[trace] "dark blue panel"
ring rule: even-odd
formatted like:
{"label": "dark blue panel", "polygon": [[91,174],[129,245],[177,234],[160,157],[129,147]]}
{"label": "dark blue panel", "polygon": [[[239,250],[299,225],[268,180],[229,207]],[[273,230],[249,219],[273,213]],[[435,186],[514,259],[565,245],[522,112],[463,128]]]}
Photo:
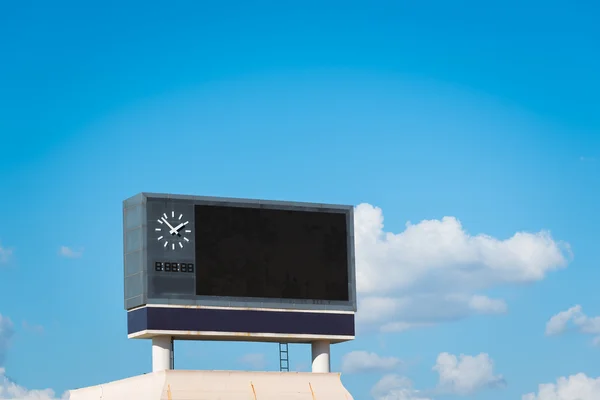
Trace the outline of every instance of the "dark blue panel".
{"label": "dark blue panel", "polygon": [[148,317],[147,312],[148,308],[144,307],[127,313],[128,327],[128,334],[130,334],[141,331],[147,329],[148,321]]}
{"label": "dark blue panel", "polygon": [[[129,333],[146,329],[155,330],[235,332],[296,334],[334,335],[355,336],[354,314],[340,314],[301,312],[283,312],[239,310],[174,308],[148,307],[146,316],[129,316]],[[128,314],[137,313],[142,310],[136,310]]]}

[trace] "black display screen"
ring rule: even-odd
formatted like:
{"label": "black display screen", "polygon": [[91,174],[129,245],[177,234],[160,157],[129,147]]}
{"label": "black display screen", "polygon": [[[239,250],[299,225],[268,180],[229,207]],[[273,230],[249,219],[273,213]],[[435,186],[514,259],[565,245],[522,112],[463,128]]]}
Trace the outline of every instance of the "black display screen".
{"label": "black display screen", "polygon": [[204,296],[223,296],[286,299],[305,299],[339,301],[349,301],[348,280],[348,245],[346,213],[295,211],[261,208],[195,205],[195,218],[196,295]]}

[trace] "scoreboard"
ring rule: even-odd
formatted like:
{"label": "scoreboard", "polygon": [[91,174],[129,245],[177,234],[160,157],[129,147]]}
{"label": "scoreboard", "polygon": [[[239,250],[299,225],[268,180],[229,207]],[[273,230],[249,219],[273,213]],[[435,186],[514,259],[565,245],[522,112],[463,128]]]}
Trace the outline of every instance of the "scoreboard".
{"label": "scoreboard", "polygon": [[[168,319],[188,320],[188,324],[177,325],[177,329],[198,332],[231,328],[207,321],[228,317],[245,318],[252,313],[255,325],[235,328],[242,331],[273,332],[275,321],[294,320],[289,326],[299,325],[291,331],[303,330],[301,324],[309,324],[305,319],[313,319],[318,326],[334,324],[347,327],[346,334],[353,336],[356,305],[353,218],[353,206],[148,193],[141,193],[123,202],[124,240],[124,305],[128,313],[130,336],[138,330],[148,330],[151,313],[156,321]],[[192,327],[189,321],[202,318],[205,323]]]}

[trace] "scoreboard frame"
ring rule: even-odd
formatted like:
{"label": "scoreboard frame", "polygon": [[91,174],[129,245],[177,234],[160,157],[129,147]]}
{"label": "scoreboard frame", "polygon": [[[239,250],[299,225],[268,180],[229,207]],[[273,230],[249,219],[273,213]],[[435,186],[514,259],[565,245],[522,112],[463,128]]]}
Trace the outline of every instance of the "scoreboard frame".
{"label": "scoreboard frame", "polygon": [[[178,306],[190,308],[228,308],[250,310],[283,310],[354,313],[357,309],[354,245],[354,206],[313,203],[199,196],[167,194],[142,192],[128,199],[123,202],[124,284],[124,306],[127,311],[146,306]],[[151,280],[153,273],[151,263],[154,241],[150,241],[152,224],[156,219],[156,213],[150,209],[153,204],[164,204],[165,210],[174,208],[192,210],[195,205],[211,205],[220,206],[334,213],[340,213],[346,216],[348,280],[348,301],[309,299],[287,299],[211,296],[190,296],[166,295],[158,296],[152,293]],[[193,221],[194,215],[188,213],[187,218]]]}

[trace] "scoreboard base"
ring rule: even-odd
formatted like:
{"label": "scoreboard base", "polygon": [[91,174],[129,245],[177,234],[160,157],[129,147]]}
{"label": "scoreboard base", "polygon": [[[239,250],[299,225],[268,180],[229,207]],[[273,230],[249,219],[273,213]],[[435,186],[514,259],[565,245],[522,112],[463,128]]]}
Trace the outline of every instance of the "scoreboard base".
{"label": "scoreboard base", "polygon": [[353,340],[355,335],[353,313],[304,311],[211,308],[160,306],[154,305],[137,308],[128,312],[128,337],[132,339],[149,339],[160,336],[169,336],[177,340],[257,341],[268,342],[309,343],[320,340],[325,340],[333,344]]}

